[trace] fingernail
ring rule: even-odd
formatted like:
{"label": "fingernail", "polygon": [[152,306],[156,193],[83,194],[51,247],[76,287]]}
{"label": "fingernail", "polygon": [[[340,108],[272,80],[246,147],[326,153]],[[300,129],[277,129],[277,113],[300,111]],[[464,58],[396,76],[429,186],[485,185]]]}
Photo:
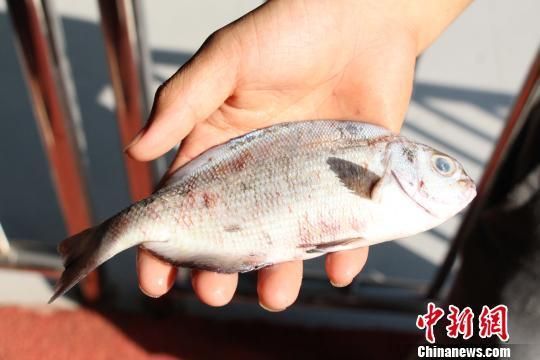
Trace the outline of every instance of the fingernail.
{"label": "fingernail", "polygon": [[140,284],[139,287],[139,288],[142,293],[149,297],[154,298],[158,298],[162,296],[162,295],[153,294],[146,291],[145,290]]}
{"label": "fingernail", "polygon": [[259,305],[265,310],[271,312],[280,312],[286,310],[286,308],[278,309],[273,309],[264,305],[262,302],[259,302]]}
{"label": "fingernail", "polygon": [[145,128],[143,127],[135,136],[131,142],[126,146],[124,147],[123,151],[125,152],[127,151],[133,146],[137,143],[138,143],[141,137],[143,136]]}
{"label": "fingernail", "polygon": [[339,283],[333,282],[331,279],[330,281],[331,285],[338,288],[342,288],[347,286],[351,283]]}

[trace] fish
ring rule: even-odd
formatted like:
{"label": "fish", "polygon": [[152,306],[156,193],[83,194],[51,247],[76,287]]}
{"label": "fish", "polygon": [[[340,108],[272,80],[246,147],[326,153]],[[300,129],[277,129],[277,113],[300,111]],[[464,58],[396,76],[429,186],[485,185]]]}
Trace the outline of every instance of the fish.
{"label": "fish", "polygon": [[98,225],[66,239],[58,247],[65,268],[56,286],[50,303],[69,290],[90,272],[117,254],[133,246],[140,246],[159,258],[176,266],[209,270],[222,273],[241,273],[292,260],[305,260],[333,252],[357,248],[409,236],[435,227],[461,211],[476,195],[475,184],[457,160],[426,145],[412,141],[383,127],[357,121],[329,120],[311,120],[279,124],[256,130],[209,149],[177,170],[150,196],[132,205]]}

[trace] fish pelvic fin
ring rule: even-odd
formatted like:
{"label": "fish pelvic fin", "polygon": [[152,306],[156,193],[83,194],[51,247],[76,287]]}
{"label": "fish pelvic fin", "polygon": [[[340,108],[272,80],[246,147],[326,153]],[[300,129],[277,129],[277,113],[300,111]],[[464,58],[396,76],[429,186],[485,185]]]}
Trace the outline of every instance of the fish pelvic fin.
{"label": "fish pelvic fin", "polygon": [[54,293],[48,302],[49,304],[67,292],[89,273],[108,259],[103,256],[102,241],[102,230],[103,224],[83,231],[62,241],[58,247],[58,250],[63,260],[65,269],[62,274],[55,287]]}
{"label": "fish pelvic fin", "polygon": [[323,254],[353,249],[360,247],[365,246],[366,240],[360,237],[359,238],[355,238],[339,240],[324,243],[316,244],[310,244],[301,246],[299,247],[304,248],[307,254]]}

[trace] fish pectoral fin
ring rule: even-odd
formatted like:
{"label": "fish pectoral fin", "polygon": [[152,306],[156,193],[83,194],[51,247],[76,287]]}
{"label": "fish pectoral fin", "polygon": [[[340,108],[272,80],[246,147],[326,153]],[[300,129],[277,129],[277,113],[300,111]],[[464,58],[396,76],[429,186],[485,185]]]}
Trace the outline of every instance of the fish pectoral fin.
{"label": "fish pectoral fin", "polygon": [[306,253],[311,254],[322,254],[340,251],[353,249],[355,248],[362,247],[365,239],[361,238],[352,238],[348,239],[335,241],[317,244],[315,244],[309,247],[306,247]]}
{"label": "fish pectoral fin", "polygon": [[329,157],[326,161],[330,168],[336,175],[344,186],[357,195],[364,198],[371,199],[374,187],[380,182],[381,177],[364,166],[359,165],[350,161],[335,157]]}

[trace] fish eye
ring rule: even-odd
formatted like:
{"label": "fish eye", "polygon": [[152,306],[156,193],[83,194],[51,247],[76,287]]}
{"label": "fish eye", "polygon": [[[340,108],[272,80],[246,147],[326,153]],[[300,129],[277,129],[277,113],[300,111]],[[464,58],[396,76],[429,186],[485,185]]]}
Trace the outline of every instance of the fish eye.
{"label": "fish eye", "polygon": [[438,155],[434,155],[432,158],[432,164],[435,170],[440,174],[444,176],[450,176],[454,174],[456,170],[456,166],[453,160],[450,158],[446,156]]}

